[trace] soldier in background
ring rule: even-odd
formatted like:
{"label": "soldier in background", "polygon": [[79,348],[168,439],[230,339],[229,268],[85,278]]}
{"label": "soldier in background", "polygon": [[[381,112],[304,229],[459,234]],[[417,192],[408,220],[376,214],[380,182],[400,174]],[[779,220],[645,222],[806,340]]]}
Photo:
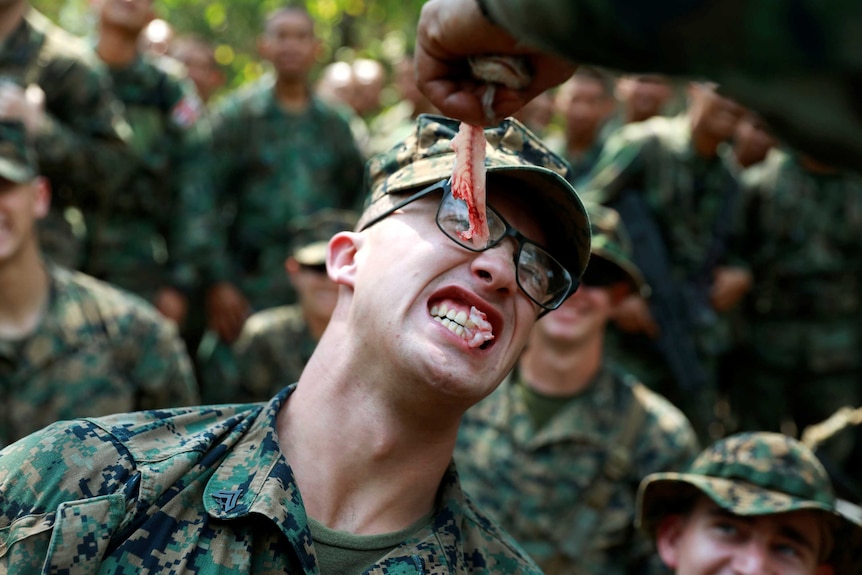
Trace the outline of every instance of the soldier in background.
{"label": "soldier in background", "polygon": [[620,107],[619,126],[630,123],[644,121],[656,116],[665,115],[666,110],[674,95],[674,88],[669,78],[661,75],[653,74],[624,74],[616,81],[615,95]]}
{"label": "soldier in background", "polygon": [[556,107],[563,119],[564,147],[558,150],[572,165],[572,182],[576,185],[590,172],[598,159],[604,145],[602,127],[614,111],[613,86],[613,78],[607,72],[582,65],[558,90],[556,96]]}
{"label": "soldier in background", "polygon": [[[745,367],[732,384],[731,395],[741,430],[782,430],[792,434],[827,418],[843,406],[862,406],[862,284],[862,238],[858,232],[862,224],[862,174],[836,168],[805,154],[773,150],[765,161],[747,171],[744,213],[740,226],[744,230],[742,250],[752,270],[754,286],[743,310],[746,324]],[[822,446],[822,452],[839,468],[845,467],[854,445],[849,435]]]}
{"label": "soldier in background", "polygon": [[702,452],[684,473],[656,473],[644,479],[638,492],[638,524],[654,538],[661,559],[677,575],[704,575],[708,573],[774,573],[784,575],[847,575],[860,573],[860,546],[862,542],[862,526],[841,512],[841,501],[837,500],[828,475],[813,453],[798,441],[781,434],[758,432],[733,435],[714,444]]}
{"label": "soldier in background", "polygon": [[326,253],[328,241],[335,233],[354,229],[358,215],[351,211],[324,209],[293,224],[294,248],[285,263],[285,268],[298,297],[297,303],[263,310],[254,314],[247,320],[239,337],[233,346],[238,365],[236,381],[215,385],[206,373],[207,386],[203,389],[205,402],[245,402],[264,401],[272,397],[282,388],[297,381],[328,323],[337,299],[337,284],[331,281],[326,271]]}
{"label": "soldier in background", "polygon": [[30,6],[28,0],[9,0],[0,5],[0,103],[0,119],[23,121],[37,153],[41,174],[49,180],[53,191],[51,211],[41,223],[43,249],[48,257],[59,263],[75,267],[80,265],[83,255],[82,243],[86,233],[80,210],[82,206],[92,207],[113,195],[134,168],[125,141],[130,134],[109,86],[109,82],[92,50],[83,42],[54,25]]}
{"label": "soldier in background", "polygon": [[351,66],[355,85],[355,92],[353,100],[354,111],[368,123],[380,112],[382,93],[388,82],[387,71],[384,65],[379,61],[368,58],[361,58],[352,62]]}
{"label": "soldier in background", "polygon": [[87,273],[133,292],[151,302],[167,317],[182,325],[186,315],[187,302],[184,294],[172,287],[173,252],[172,237],[180,188],[188,184],[191,171],[189,162],[196,161],[194,143],[194,127],[202,113],[202,104],[191,83],[183,78],[185,71],[173,60],[141,53],[138,42],[141,32],[154,17],[153,0],[100,0],[94,5],[99,17],[96,53],[109,69],[115,94],[124,105],[132,133],[130,144],[134,153],[134,169],[117,193],[84,210],[85,220],[89,231],[87,256],[82,269]]}
{"label": "soldier in background", "polygon": [[716,93],[713,86],[693,83],[689,88],[689,107],[685,114],[672,118],[657,117],[645,122],[629,124],[609,138],[595,168],[580,188],[585,196],[618,209],[635,246],[634,259],[653,289],[650,299],[634,293],[621,303],[615,317],[616,328],[611,343],[612,355],[650,387],[673,401],[689,417],[704,443],[723,434],[715,409],[717,398],[717,359],[731,347],[731,331],[725,313],[734,307],[750,287],[750,274],[730,248],[739,201],[738,182],[730,165],[720,153],[721,147],[732,135],[743,108]]}
{"label": "soldier in background", "polygon": [[0,122],[0,448],[55,421],[137,410],[197,404],[197,390],[188,356],[174,326],[142,300],[88,276],[46,262],[41,253],[36,230],[37,221],[49,214],[50,188],[47,180],[37,175],[36,161],[26,141],[25,128],[19,123]]}
{"label": "soldier in background", "polygon": [[633,529],[637,485],[649,473],[682,469],[699,451],[695,433],[683,414],[668,401],[649,390],[604,355],[604,329],[616,306],[627,294],[648,289],[637,267],[630,260],[631,249],[616,211],[593,205],[589,210],[592,229],[592,253],[578,291],[559,308],[538,321],[512,374],[488,397],[466,412],[462,422],[454,455],[465,490],[518,541],[548,575],[575,574],[611,575],[661,573],[653,559],[652,543]]}
{"label": "soldier in background", "polygon": [[301,7],[287,7],[269,13],[258,47],[263,58],[272,64],[275,72],[226,96],[211,110],[212,138],[210,161],[199,170],[200,183],[183,199],[180,258],[191,273],[179,274],[188,281],[200,281],[206,291],[207,323],[220,342],[230,344],[237,338],[249,313],[296,300],[283,269],[292,238],[287,236],[285,223],[323,208],[356,208],[362,185],[363,161],[347,123],[339,113],[312,94],[307,79],[316,59],[318,44],[311,16]]}
{"label": "soldier in background", "polygon": [[203,103],[207,104],[215,94],[225,84],[226,78],[225,74],[215,59],[215,52],[212,45],[202,38],[192,35],[184,35],[176,38],[170,43],[169,55],[185,65],[188,77],[194,84],[198,94]]}
{"label": "soldier in background", "polygon": [[324,67],[314,87],[314,95],[333,107],[349,124],[358,148],[366,155],[370,155],[371,136],[368,124],[364,118],[357,113],[358,103],[358,85],[354,69],[350,63],[338,60],[330,63]]}

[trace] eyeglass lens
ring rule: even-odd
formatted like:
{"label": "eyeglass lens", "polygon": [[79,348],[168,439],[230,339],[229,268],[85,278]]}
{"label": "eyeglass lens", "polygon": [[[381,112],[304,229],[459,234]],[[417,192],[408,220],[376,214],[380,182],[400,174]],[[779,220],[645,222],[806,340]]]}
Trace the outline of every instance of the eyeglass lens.
{"label": "eyeglass lens", "polygon": [[477,247],[463,235],[470,227],[469,214],[466,202],[453,197],[450,191],[446,190],[437,213],[437,224],[444,234],[461,246],[472,251],[484,251],[497,245],[509,234],[518,241],[519,247],[517,255],[517,281],[521,289],[536,303],[546,309],[553,309],[559,305],[571,287],[570,276],[559,262],[539,246],[529,241],[512,227],[492,208],[487,207],[487,217],[490,234],[488,242],[484,247]]}

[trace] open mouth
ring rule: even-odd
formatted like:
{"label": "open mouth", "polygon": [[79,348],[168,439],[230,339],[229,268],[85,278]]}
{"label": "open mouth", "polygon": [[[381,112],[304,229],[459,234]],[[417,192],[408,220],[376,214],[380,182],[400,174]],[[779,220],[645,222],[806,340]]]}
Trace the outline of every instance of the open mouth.
{"label": "open mouth", "polygon": [[487,321],[485,314],[472,305],[468,310],[466,305],[457,303],[453,300],[443,300],[431,306],[430,314],[435,320],[467,342],[468,347],[486,349],[494,337],[491,323]]}

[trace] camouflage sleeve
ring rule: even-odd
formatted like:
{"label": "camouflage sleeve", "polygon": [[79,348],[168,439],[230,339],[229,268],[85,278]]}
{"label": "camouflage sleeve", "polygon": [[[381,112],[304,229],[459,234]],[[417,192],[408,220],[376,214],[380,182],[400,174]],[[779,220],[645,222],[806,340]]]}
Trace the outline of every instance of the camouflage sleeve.
{"label": "camouflage sleeve", "polygon": [[630,129],[622,129],[608,139],[594,167],[584,180],[575,185],[584,201],[602,204],[610,202],[621,192],[627,189],[639,189],[643,192],[646,149],[650,142]]}
{"label": "camouflage sleeve", "polygon": [[[124,449],[115,438],[86,421],[56,423],[13,444],[0,451],[0,573],[41,573],[50,544],[63,545],[74,552],[75,557],[70,556],[68,564],[85,569],[101,556],[113,532],[119,528],[125,518],[127,502],[137,497],[138,474]],[[85,548],[71,543],[88,541],[85,553],[81,550]]]}
{"label": "camouflage sleeve", "polygon": [[827,3],[806,0],[790,3],[775,3],[764,0],[741,2],[706,0],[643,2],[639,0],[482,0],[492,19],[518,36],[579,61],[592,61],[619,69],[705,76],[732,71],[768,76],[785,73],[813,72],[830,63],[848,65],[847,56],[852,54],[857,65],[859,39],[844,35],[858,25],[862,16],[862,6],[850,0],[837,0]]}
{"label": "camouflage sleeve", "polygon": [[779,134],[796,145],[852,167],[862,161],[862,115],[860,111],[858,70],[862,69],[859,28],[862,23],[862,4],[853,0],[778,2],[766,0],[737,1],[703,0],[648,2],[633,0],[481,0],[491,18],[518,37],[577,61],[633,72],[649,72],[709,78],[719,83],[728,95],[759,111]]}
{"label": "camouflage sleeve", "polygon": [[97,64],[88,65],[83,61],[51,61],[43,71],[40,83],[51,83],[51,89],[46,91],[46,121],[34,142],[43,175],[57,181],[69,182],[78,201],[91,202],[108,195],[127,179],[134,165],[127,142],[130,135],[130,129],[122,114],[122,106],[112,95],[108,77]]}

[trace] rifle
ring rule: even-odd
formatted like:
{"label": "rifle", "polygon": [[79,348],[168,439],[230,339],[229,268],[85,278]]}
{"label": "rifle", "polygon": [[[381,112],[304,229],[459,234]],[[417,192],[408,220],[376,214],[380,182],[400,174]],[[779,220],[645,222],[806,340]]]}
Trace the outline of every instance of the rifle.
{"label": "rifle", "polygon": [[630,237],[633,248],[633,259],[640,269],[651,288],[651,295],[648,302],[651,313],[660,328],[658,339],[654,342],[658,350],[665,359],[674,378],[681,389],[688,392],[705,388],[711,381],[696,348],[696,309],[702,307],[695,303],[696,297],[692,292],[673,279],[666,247],[659,229],[647,204],[638,190],[624,190],[608,205],[618,211]]}

